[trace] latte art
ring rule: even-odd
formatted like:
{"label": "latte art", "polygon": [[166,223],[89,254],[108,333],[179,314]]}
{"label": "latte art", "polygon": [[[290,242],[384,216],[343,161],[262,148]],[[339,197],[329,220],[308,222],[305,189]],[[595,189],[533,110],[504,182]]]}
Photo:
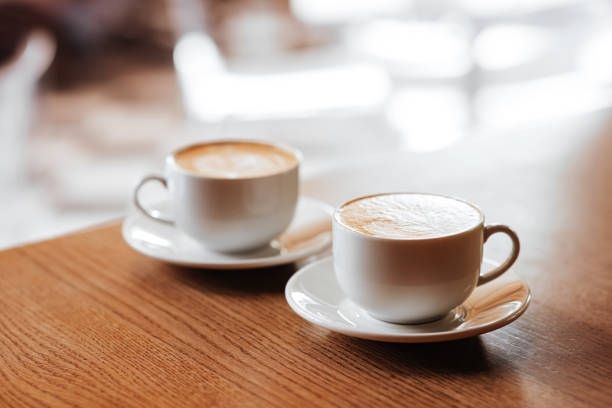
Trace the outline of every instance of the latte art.
{"label": "latte art", "polygon": [[175,154],[175,160],[180,167],[198,175],[220,178],[243,178],[260,177],[279,173],[288,170],[297,165],[297,158],[293,153],[271,145],[253,142],[219,142],[194,146]]}
{"label": "latte art", "polygon": [[390,238],[429,238],[455,234],[469,229],[477,225],[481,220],[481,213],[474,207],[461,201],[446,197],[423,194],[396,193],[371,196],[358,199],[350,202],[341,207],[336,213],[336,219],[347,228],[368,235]]}

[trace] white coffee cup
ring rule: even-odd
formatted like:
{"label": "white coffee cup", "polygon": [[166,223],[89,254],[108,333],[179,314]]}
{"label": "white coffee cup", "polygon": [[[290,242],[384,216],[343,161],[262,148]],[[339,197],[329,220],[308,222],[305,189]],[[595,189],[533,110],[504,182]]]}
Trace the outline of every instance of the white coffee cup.
{"label": "white coffee cup", "polygon": [[[338,207],[333,218],[333,254],[335,271],[340,287],[347,297],[375,318],[392,323],[417,324],[440,319],[466,300],[475,287],[498,277],[512,265],[518,256],[520,246],[518,237],[515,232],[505,225],[484,225],[484,216],[479,208],[462,200],[456,200],[474,207],[480,218],[468,228],[459,232],[435,237],[390,238],[362,233],[348,227],[339,220],[340,210],[355,199]],[[491,235],[499,232],[507,234],[512,239],[512,251],[506,260],[498,267],[482,274],[480,270],[484,243]]]}
{"label": "white coffee cup", "polygon": [[[169,154],[165,161],[165,175],[147,175],[141,179],[134,190],[133,202],[137,209],[148,217],[162,223],[173,225],[209,249],[225,252],[234,252],[251,250],[268,244],[288,227],[294,215],[298,197],[300,153],[288,147],[269,143],[240,140],[217,140],[183,147]],[[295,156],[295,165],[282,171],[261,176],[230,178],[203,175],[190,172],[177,164],[176,155],[184,150],[214,143],[250,143],[272,146]],[[138,194],[141,187],[149,181],[158,181],[168,189],[173,218],[163,216],[157,212],[146,209],[139,201]]]}

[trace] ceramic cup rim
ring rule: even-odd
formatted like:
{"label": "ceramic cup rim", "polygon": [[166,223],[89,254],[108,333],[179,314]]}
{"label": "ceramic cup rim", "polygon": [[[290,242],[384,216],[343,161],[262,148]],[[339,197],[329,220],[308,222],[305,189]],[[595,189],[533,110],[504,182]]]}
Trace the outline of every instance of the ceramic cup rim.
{"label": "ceramic cup rim", "polygon": [[[350,233],[362,239],[374,241],[387,242],[420,242],[450,239],[471,233],[475,230],[484,227],[485,217],[483,211],[476,205],[466,200],[449,195],[433,193],[397,191],[395,192],[375,193],[354,198],[336,207],[332,216],[333,224],[345,231]],[[351,203],[363,199],[373,197],[389,195],[401,195],[407,194],[412,195],[424,195],[444,198],[454,200],[466,204],[476,210],[479,215],[479,221],[473,225],[460,231],[429,237],[394,237],[370,235],[353,229],[342,223],[338,218],[341,209]]]}
{"label": "ceramic cup rim", "polygon": [[[237,182],[253,180],[261,180],[269,178],[277,177],[295,170],[300,166],[303,160],[303,156],[300,151],[290,146],[280,143],[246,139],[219,138],[187,144],[176,148],[166,155],[166,163],[174,171],[178,172],[183,175],[198,179],[233,182]],[[273,147],[290,153],[295,157],[296,162],[293,166],[278,172],[263,175],[255,176],[232,178],[197,174],[181,167],[176,160],[176,155],[181,152],[194,147],[223,143],[245,143],[256,144]]]}

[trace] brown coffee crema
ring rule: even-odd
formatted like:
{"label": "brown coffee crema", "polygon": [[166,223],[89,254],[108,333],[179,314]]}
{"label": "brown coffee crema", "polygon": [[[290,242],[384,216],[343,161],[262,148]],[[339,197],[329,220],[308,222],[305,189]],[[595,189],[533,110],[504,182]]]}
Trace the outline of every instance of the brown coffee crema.
{"label": "brown coffee crema", "polygon": [[393,193],[370,196],[357,199],[349,202],[342,206],[336,213],[336,220],[349,229],[368,235],[386,238],[404,239],[427,238],[432,238],[456,234],[468,230],[477,225],[482,221],[481,213],[474,207],[464,202],[450,198],[434,195],[402,193]]}
{"label": "brown coffee crema", "polygon": [[174,156],[176,162],[181,168],[198,175],[219,178],[248,178],[265,176],[279,173],[289,170],[297,165],[298,159],[292,152],[267,144],[252,142],[218,142],[193,146],[177,152]]}

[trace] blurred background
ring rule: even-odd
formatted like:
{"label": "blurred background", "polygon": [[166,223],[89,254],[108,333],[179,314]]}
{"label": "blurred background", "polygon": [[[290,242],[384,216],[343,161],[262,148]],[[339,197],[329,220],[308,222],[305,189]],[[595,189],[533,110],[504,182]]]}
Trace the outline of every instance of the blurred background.
{"label": "blurred background", "polygon": [[164,154],[175,146],[197,140],[238,137],[279,141],[296,146],[305,154],[303,178],[324,174],[325,170],[401,150],[423,154],[448,148],[470,138],[487,138],[492,142],[528,129],[609,109],[612,105],[612,0],[187,0],[0,0],[0,248],[53,236],[125,215],[132,189],[140,174],[161,169]]}

